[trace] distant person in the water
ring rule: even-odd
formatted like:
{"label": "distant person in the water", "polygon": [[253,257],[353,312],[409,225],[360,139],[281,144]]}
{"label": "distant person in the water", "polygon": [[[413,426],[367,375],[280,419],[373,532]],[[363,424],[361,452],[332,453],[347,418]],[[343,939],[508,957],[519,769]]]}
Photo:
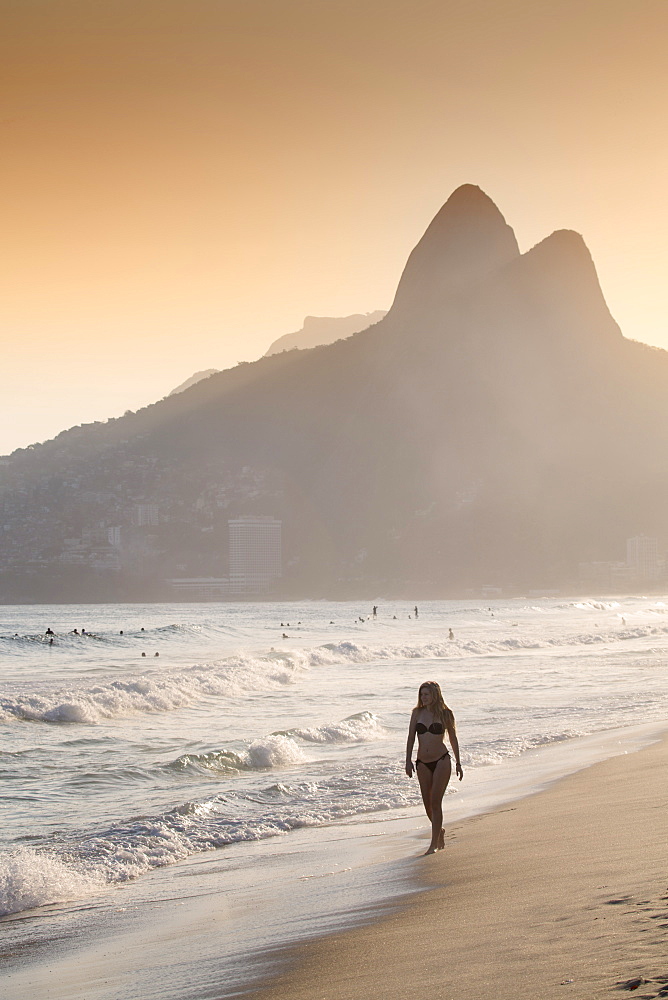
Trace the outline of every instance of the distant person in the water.
{"label": "distant person in the water", "polygon": [[455,637],[452,628],[451,629],[450,627],[448,636],[449,640],[454,640]]}
{"label": "distant person in the water", "polygon": [[[411,714],[407,744],[405,769],[408,777],[412,777],[414,770],[417,775],[425,809],[432,826],[431,841],[426,854],[431,854],[444,848],[444,838],[442,800],[451,776],[451,762],[450,755],[443,738],[447,734],[456,762],[456,772],[461,782],[463,777],[454,714],[445,703],[439,684],[431,681],[421,684],[418,695],[418,702]],[[412,761],[412,752],[416,735],[418,739],[418,757],[414,765]]]}
{"label": "distant person in the water", "polygon": [[81,635],[86,635],[87,633],[84,627],[83,629],[82,627],[81,631]]}
{"label": "distant person in the water", "polygon": [[145,628],[143,627],[141,627],[140,631],[143,632],[145,631]]}
{"label": "distant person in the water", "polygon": [[395,614],[393,617],[393,620],[397,620],[397,616]]}
{"label": "distant person in the water", "polygon": [[414,608],[414,614],[415,618],[418,618],[418,609],[417,604]]}
{"label": "distant person in the water", "polygon": [[52,636],[49,640],[49,644],[51,647],[54,643],[54,639]]}
{"label": "distant person in the water", "polygon": [[144,652],[142,652],[141,656],[144,657],[146,657],[146,653]]}
{"label": "distant person in the water", "polygon": [[50,627],[48,627],[45,633],[45,636],[51,636],[55,635],[55,634]]}
{"label": "distant person in the water", "polygon": [[155,657],[159,657],[160,653],[156,651],[154,654]]}
{"label": "distant person in the water", "polygon": [[123,630],[120,630],[119,634],[122,635],[124,634]]}
{"label": "distant person in the water", "polygon": [[373,606],[372,611],[372,613],[373,617],[377,617],[377,606]]}
{"label": "distant person in the water", "polygon": [[72,630],[71,634],[77,635],[78,637],[79,633],[78,630],[76,628]]}
{"label": "distant person in the water", "polygon": [[288,638],[288,635],[284,632],[282,635],[283,640]]}

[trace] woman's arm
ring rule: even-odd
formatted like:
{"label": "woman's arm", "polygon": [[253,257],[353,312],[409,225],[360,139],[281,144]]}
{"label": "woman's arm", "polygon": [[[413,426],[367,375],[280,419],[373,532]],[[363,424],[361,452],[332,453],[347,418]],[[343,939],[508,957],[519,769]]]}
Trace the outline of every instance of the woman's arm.
{"label": "woman's arm", "polygon": [[409,727],[406,751],[406,763],[405,767],[407,776],[411,778],[414,768],[412,761],[412,753],[415,739],[418,710],[414,709],[412,712]]}
{"label": "woman's arm", "polygon": [[460,750],[454,722],[454,717],[452,721],[447,723],[447,730],[450,743],[455,757],[456,767],[456,773],[460,781],[463,779],[463,772],[460,760]]}

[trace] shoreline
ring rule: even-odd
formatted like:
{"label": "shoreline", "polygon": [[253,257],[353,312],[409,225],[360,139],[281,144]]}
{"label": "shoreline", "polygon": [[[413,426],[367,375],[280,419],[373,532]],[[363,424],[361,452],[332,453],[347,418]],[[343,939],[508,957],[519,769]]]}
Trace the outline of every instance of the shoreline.
{"label": "shoreline", "polygon": [[657,997],[668,984],[668,874],[665,863],[668,840],[668,734],[634,752],[615,755],[567,775],[546,789],[504,806],[446,825],[446,850],[420,861],[414,870],[418,893],[373,922],[292,946],[283,956],[288,968],[243,995],[259,1000],[360,1000],[380,995],[386,1000],[404,1000],[407,995],[433,996],[441,1000],[480,1000],[487,995],[499,1000],[613,997],[626,987],[638,997]]}
{"label": "shoreline", "polygon": [[[58,955],[49,949],[8,972],[17,1000],[67,997],[76,1000],[124,1000],[132,995],[161,996],[170,1000],[220,1000],[224,997],[250,996],[275,1000],[300,995],[291,980],[322,951],[324,965],[318,972],[334,991],[321,994],[327,1000],[356,1000],[365,993],[355,982],[349,994],[331,977],[329,950],[337,942],[351,943],[381,933],[373,948],[385,949],[381,929],[396,920],[412,925],[434,894],[446,892],[436,921],[450,920],[446,864],[461,855],[462,842],[494,816],[511,815],[530,801],[541,801],[563,785],[607,762],[638,760],[663,737],[665,743],[668,724],[655,722],[596,734],[537,749],[490,767],[475,769],[446,801],[446,850],[428,859],[420,856],[429,831],[420,806],[398,816],[377,814],[365,820],[295,831],[288,837],[240,844],[194,856],[175,866],[157,869],[151,875],[119,887],[112,894],[79,904],[65,904],[62,910],[101,912],[96,931]],[[311,973],[306,975],[304,1000],[313,998]],[[256,924],[258,906],[275,922]],[[490,850],[484,838],[477,850],[486,858]],[[452,997],[468,997],[458,986]],[[221,932],[228,947],[221,952]],[[382,994],[404,998],[404,992]],[[418,936],[412,947],[422,948]]]}

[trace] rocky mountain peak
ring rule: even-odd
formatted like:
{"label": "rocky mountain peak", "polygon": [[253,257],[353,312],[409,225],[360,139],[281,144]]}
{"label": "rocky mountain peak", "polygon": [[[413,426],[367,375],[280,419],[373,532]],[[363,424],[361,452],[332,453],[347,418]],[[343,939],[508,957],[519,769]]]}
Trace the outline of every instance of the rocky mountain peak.
{"label": "rocky mountain peak", "polygon": [[436,311],[449,296],[467,290],[479,280],[519,256],[519,249],[514,233],[493,201],[477,185],[465,184],[456,189],[434,218],[410,255],[400,281],[390,315],[394,318],[408,313]]}

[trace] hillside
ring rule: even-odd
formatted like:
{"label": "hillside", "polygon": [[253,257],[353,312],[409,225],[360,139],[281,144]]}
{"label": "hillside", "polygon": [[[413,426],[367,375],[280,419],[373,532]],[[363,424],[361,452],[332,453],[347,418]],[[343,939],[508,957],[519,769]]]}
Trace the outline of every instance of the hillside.
{"label": "hillside", "polygon": [[324,317],[306,316],[301,330],[280,337],[271,344],[265,354],[267,356],[286,350],[299,349],[306,349],[331,343],[337,340],[346,338],[367,328],[380,321],[387,314],[380,309],[370,313],[362,314],[355,314],[344,317]]}
{"label": "hillside", "polygon": [[[238,514],[271,514],[283,521],[284,576],[277,594],[307,596],[385,593],[418,597],[454,595],[489,584],[514,592],[530,588],[572,586],[581,561],[623,558],[626,537],[641,532],[661,537],[668,496],[668,472],[663,461],[668,437],[668,353],[624,339],[607,309],[590,255],[580,235],[560,230],[523,255],[501,213],[480,189],[467,184],[453,193],[410,256],[388,315],[369,329],[326,346],[280,353],[216,374],[180,393],[120,419],[66,431],[47,444],[15,452],[1,468],[5,545],[0,580],[2,600],[47,599],[50,595],[149,598],[167,594],[164,580],[174,576],[222,576],[228,571],[227,520]],[[124,530],[123,552],[107,552],[104,533],[116,525]],[[140,525],[142,504],[154,523]]]}

